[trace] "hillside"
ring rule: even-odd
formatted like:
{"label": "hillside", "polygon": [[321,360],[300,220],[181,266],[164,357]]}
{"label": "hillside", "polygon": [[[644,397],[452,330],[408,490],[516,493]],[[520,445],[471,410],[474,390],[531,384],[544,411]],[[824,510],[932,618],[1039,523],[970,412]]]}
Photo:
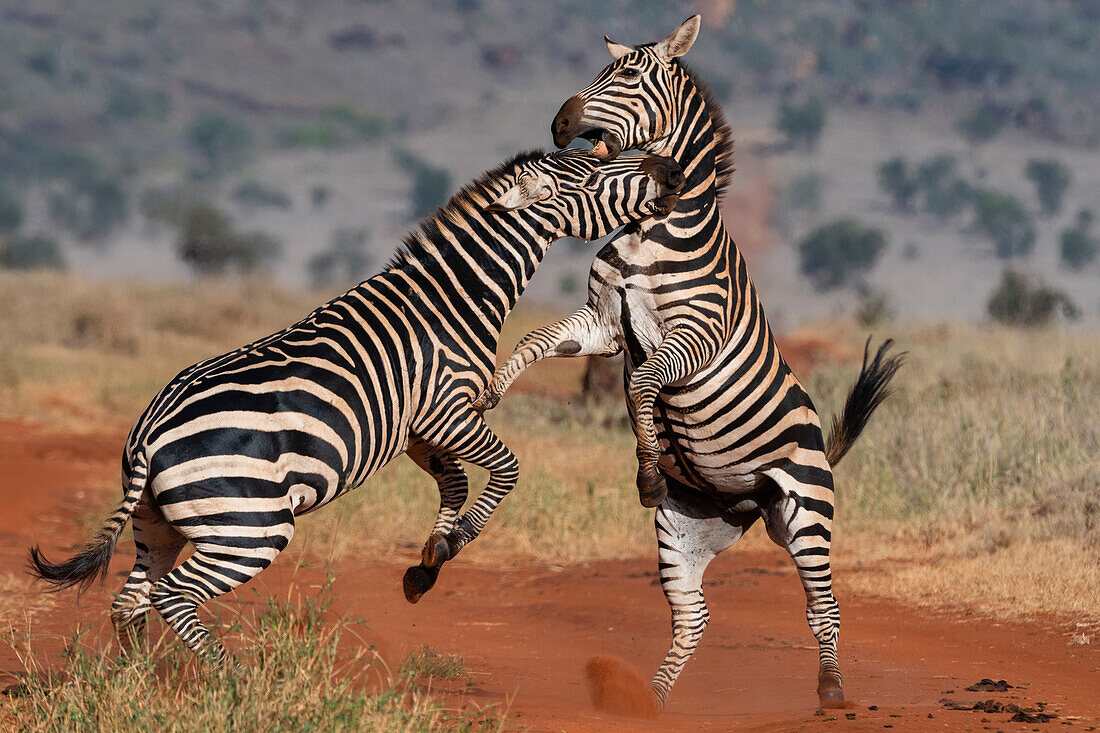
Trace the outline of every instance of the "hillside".
{"label": "hillside", "polygon": [[[949,219],[894,208],[876,183],[879,165],[900,154],[915,167],[935,155],[953,155],[956,174],[973,189],[1009,193],[1022,203],[1035,227],[1033,251],[1007,264],[1040,275],[1066,292],[1086,320],[1100,319],[1100,267],[1095,262],[1074,273],[1059,264],[1058,242],[1081,208],[1100,211],[1098,186],[1100,12],[1090,2],[996,3],[901,0],[879,3],[820,0],[521,4],[475,0],[441,3],[340,0],[312,3],[201,2],[164,5],[147,0],[81,4],[0,2],[0,236],[9,252],[58,248],[55,255],[32,261],[93,274],[173,280],[190,276],[177,251],[181,218],[192,206],[207,203],[226,213],[236,242],[249,250],[248,267],[268,267],[284,283],[333,290],[382,263],[420,210],[517,149],[549,146],[548,124],[559,104],[604,65],[603,32],[624,43],[656,40],[696,9],[704,13],[704,31],[688,59],[724,98],[739,144],[738,165],[726,223],[748,254],[770,315],[782,328],[880,300],[880,316],[980,319],[1004,266],[967,205]],[[881,260],[863,277],[837,290],[819,294],[799,272],[795,245],[808,231],[839,217],[854,217],[887,235]],[[580,298],[592,249],[572,243],[556,248],[530,296],[566,307]],[[778,107],[822,99],[827,118],[818,146],[790,148],[776,129]],[[1030,158],[1056,159],[1068,166],[1072,180],[1058,213],[1043,217],[1024,169]],[[816,196],[794,202],[791,186],[809,181],[816,174]],[[976,116],[988,129],[962,134],[959,121]]]}

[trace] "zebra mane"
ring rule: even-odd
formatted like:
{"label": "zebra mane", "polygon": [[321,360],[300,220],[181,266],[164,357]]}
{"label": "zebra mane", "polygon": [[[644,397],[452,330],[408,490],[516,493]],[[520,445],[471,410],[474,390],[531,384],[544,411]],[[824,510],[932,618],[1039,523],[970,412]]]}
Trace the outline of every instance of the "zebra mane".
{"label": "zebra mane", "polygon": [[499,188],[506,178],[514,173],[519,165],[543,158],[547,154],[542,150],[534,149],[518,153],[465,185],[434,213],[421,220],[404,238],[384,268],[387,271],[399,268],[403,265],[417,261],[428,252],[451,246],[449,242],[440,230],[440,223],[455,220],[460,212],[481,211],[500,194]]}
{"label": "zebra mane", "polygon": [[715,185],[718,199],[721,199],[735,170],[734,163],[734,141],[731,128],[717,97],[706,83],[699,77],[697,73],[677,58],[677,61],[686,75],[694,84],[703,98],[712,123],[715,147]]}

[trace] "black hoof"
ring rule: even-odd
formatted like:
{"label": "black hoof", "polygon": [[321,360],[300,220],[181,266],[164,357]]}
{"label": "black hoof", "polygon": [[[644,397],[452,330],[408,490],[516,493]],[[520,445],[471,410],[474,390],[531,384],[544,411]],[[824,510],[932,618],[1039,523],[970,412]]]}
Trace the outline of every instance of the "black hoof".
{"label": "black hoof", "polygon": [[433,588],[438,576],[438,568],[426,568],[420,565],[408,567],[403,579],[403,588],[406,599],[411,603],[417,603],[425,593]]}
{"label": "black hoof", "polygon": [[447,561],[451,559],[452,555],[449,543],[444,535],[433,534],[429,537],[422,553],[422,565],[428,568],[437,568]]}

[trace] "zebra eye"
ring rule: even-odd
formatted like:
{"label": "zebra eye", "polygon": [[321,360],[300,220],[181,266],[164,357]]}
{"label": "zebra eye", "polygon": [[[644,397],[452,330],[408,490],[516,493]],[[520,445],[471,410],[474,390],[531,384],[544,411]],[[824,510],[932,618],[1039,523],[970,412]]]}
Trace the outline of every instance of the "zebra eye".
{"label": "zebra eye", "polygon": [[634,80],[638,78],[641,73],[638,69],[630,67],[625,67],[619,71],[619,76],[627,80]]}

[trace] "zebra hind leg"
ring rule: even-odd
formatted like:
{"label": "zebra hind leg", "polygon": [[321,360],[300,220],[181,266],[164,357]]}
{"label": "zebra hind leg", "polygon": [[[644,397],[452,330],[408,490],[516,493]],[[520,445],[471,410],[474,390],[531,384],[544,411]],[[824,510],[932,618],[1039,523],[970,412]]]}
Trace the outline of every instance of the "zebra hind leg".
{"label": "zebra hind leg", "polygon": [[168,624],[192,651],[219,666],[241,667],[199,619],[196,609],[203,603],[228,592],[248,581],[266,568],[289,542],[294,530],[292,524],[287,535],[272,534],[265,538],[245,537],[233,537],[192,539],[196,552],[183,563],[154,584],[150,594],[151,604]]}
{"label": "zebra hind leg", "polygon": [[468,497],[468,478],[460,462],[450,455],[438,450],[421,440],[415,438],[408,450],[408,455],[420,467],[436,479],[440,496],[440,507],[435,524],[422,552],[422,562],[407,569],[403,579],[403,590],[407,600],[414,603],[433,587],[437,579],[442,560],[437,559],[449,550],[442,538],[453,529],[460,510]]}
{"label": "zebra hind leg", "polygon": [[655,518],[661,586],[671,610],[673,636],[668,653],[651,681],[651,686],[659,709],[663,709],[674,683],[699,644],[709,619],[709,614],[702,590],[703,575],[711,560],[738,540],[760,516],[758,511],[735,512],[723,510],[708,495],[670,483],[670,496],[658,507]]}
{"label": "zebra hind leg", "polygon": [[841,707],[844,703],[843,678],[840,671],[837,648],[840,624],[839,606],[833,594],[830,558],[831,530],[833,511],[831,481],[829,487],[801,484],[787,473],[769,473],[784,490],[766,512],[768,534],[775,543],[787,550],[795,564],[807,598],[807,621],[819,647],[818,691],[820,706],[827,708]]}
{"label": "zebra hind leg", "polygon": [[170,571],[186,541],[164,518],[158,509],[149,505],[144,498],[136,507],[132,518],[136,552],[135,564],[125,585],[111,605],[111,618],[123,652],[129,654],[144,638],[147,614],[151,608],[149,595],[154,583],[159,580]]}

